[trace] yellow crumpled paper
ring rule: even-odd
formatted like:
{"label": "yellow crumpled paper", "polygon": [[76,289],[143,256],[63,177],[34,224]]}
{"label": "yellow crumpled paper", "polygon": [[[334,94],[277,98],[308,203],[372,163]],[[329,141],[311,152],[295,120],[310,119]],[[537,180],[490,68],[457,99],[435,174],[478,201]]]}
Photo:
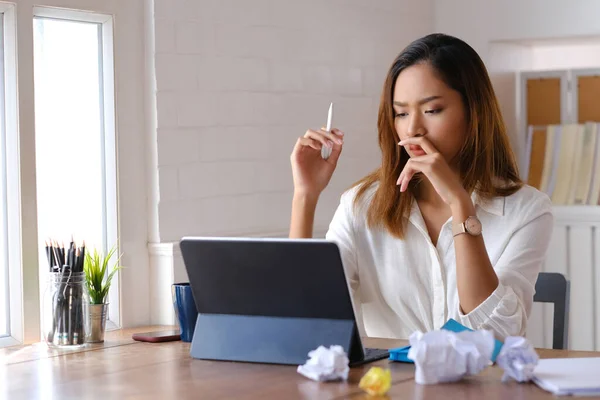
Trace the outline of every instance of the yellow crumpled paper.
{"label": "yellow crumpled paper", "polygon": [[380,367],[371,367],[367,373],[362,377],[359,383],[359,387],[365,391],[370,395],[374,396],[378,396],[386,394],[389,390],[391,386],[391,372],[389,369],[385,369],[385,370]]}

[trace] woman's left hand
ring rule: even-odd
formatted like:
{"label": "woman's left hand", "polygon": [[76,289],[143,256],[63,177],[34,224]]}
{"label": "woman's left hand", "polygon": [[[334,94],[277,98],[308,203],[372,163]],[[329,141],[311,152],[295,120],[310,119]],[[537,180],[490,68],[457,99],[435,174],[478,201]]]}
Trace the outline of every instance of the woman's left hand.
{"label": "woman's left hand", "polygon": [[419,172],[426,176],[445,203],[451,206],[456,203],[462,198],[468,197],[468,193],[463,187],[459,177],[450,167],[444,158],[428,139],[423,136],[417,136],[402,140],[398,143],[400,146],[413,145],[417,145],[421,147],[426,154],[421,156],[411,157],[406,164],[397,181],[397,185],[400,185],[401,193],[406,190],[410,181],[414,175]]}

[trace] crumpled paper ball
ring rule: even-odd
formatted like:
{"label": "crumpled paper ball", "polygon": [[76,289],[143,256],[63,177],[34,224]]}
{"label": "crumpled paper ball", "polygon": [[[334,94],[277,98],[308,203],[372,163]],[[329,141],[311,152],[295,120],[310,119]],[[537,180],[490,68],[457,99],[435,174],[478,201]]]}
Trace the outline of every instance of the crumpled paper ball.
{"label": "crumpled paper ball", "polygon": [[457,333],[445,330],[438,330],[425,333],[418,331],[413,333],[409,339],[411,347],[407,356],[414,361],[416,367],[415,380],[418,384],[433,384],[457,381],[468,375],[473,375],[477,374],[490,364],[494,348],[494,337],[491,331],[484,330],[472,331],[465,331]]}
{"label": "crumpled paper ball", "polygon": [[384,369],[380,367],[371,367],[367,373],[362,377],[359,383],[359,387],[365,391],[370,395],[375,396],[380,396],[386,394],[389,390],[391,386],[391,373],[389,369]]}
{"label": "crumpled paper ball", "polygon": [[333,345],[328,348],[320,346],[315,350],[308,352],[310,359],[303,365],[298,366],[297,372],[312,380],[318,381],[347,380],[349,369],[349,360],[343,348],[338,345]]}
{"label": "crumpled paper ball", "polygon": [[501,381],[506,382],[511,378],[519,382],[526,382],[531,380],[533,376],[533,372],[539,361],[539,357],[532,344],[524,337],[511,336],[506,338],[496,360],[497,364],[505,371]]}

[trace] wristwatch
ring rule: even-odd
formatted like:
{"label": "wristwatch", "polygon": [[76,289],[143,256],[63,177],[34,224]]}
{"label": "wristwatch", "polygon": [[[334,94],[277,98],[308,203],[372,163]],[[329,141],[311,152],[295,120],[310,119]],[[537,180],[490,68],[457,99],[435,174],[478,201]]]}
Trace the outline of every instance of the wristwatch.
{"label": "wristwatch", "polygon": [[482,231],[482,226],[480,220],[475,216],[469,216],[465,221],[459,224],[453,226],[453,235],[454,237],[461,234],[466,233],[471,234],[469,235],[476,236],[481,235]]}

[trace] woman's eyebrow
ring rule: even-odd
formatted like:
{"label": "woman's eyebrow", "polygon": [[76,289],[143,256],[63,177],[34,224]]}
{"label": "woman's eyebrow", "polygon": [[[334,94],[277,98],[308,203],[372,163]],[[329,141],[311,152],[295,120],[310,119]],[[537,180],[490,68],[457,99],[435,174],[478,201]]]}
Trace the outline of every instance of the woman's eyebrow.
{"label": "woman's eyebrow", "polygon": [[[435,96],[431,96],[424,98],[419,101],[418,102],[419,105],[422,105],[431,101],[436,100],[441,98],[443,96],[436,95]],[[408,106],[408,103],[404,102],[394,101],[393,104],[397,106],[404,107]]]}

